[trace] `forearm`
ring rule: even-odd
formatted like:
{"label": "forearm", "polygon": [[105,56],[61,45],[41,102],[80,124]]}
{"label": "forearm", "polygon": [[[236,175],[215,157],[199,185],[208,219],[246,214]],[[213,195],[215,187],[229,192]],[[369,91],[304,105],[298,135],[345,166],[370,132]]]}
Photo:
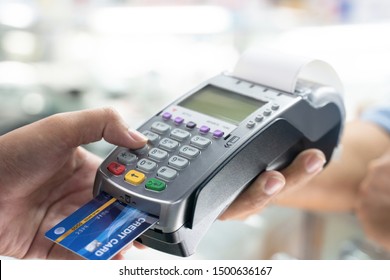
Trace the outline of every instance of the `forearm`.
{"label": "forearm", "polygon": [[340,158],[332,160],[321,173],[304,186],[284,193],[279,196],[276,202],[280,205],[314,210],[337,211],[349,211],[353,210],[356,200],[357,192],[360,184],[367,173],[367,167],[370,161],[381,156],[390,145],[390,138],[387,133],[377,126],[369,122],[355,121],[346,125],[342,139],[342,152]]}

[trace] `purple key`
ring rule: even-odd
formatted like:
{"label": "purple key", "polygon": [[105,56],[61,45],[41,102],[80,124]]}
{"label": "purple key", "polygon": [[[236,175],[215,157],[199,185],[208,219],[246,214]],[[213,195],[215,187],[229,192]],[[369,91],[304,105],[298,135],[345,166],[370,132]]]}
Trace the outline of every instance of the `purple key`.
{"label": "purple key", "polygon": [[211,129],[207,126],[203,125],[199,128],[200,133],[205,134],[207,134],[210,130]]}
{"label": "purple key", "polygon": [[162,118],[165,120],[169,120],[172,116],[172,114],[168,112],[165,112],[162,114]]}
{"label": "purple key", "polygon": [[180,117],[176,117],[174,120],[175,123],[179,125],[179,124],[183,123],[184,119]]}
{"label": "purple key", "polygon": [[213,134],[213,137],[216,138],[221,138],[224,134],[224,132],[220,130],[215,130]]}

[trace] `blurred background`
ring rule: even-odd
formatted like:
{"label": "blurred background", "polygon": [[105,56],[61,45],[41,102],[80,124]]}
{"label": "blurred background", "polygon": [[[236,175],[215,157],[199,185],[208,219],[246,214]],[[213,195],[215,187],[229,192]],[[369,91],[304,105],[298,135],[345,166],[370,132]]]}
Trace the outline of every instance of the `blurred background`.
{"label": "blurred background", "polygon": [[[114,106],[132,126],[136,127],[169,102],[192,88],[202,81],[233,67],[242,51],[255,44],[307,55],[325,60],[334,66],[344,84],[348,119],[354,118],[364,107],[390,99],[390,2],[386,0],[185,0],[178,1],[140,0],[12,0],[0,0],[0,135],[54,113],[105,106]],[[193,259],[390,259],[389,253],[365,239],[353,214],[313,213],[273,206],[245,221],[216,222],[200,245]],[[174,259],[175,257],[151,250],[134,250],[127,252],[128,259]],[[104,157],[113,147],[101,141],[86,147]]]}

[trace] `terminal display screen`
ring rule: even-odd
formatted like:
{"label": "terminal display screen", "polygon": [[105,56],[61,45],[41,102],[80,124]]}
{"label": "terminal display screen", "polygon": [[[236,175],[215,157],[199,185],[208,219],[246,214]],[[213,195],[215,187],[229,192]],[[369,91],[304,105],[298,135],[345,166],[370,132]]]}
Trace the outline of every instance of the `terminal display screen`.
{"label": "terminal display screen", "polygon": [[178,104],[183,107],[195,111],[214,117],[232,124],[237,125],[253,112],[267,103],[265,102],[227,90],[214,86],[208,85],[190,96]]}

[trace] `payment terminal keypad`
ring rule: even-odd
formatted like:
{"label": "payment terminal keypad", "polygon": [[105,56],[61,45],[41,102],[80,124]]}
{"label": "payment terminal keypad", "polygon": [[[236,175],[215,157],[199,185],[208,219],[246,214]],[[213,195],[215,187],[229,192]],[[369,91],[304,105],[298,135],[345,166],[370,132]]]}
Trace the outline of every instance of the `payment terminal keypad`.
{"label": "payment terminal keypad", "polygon": [[124,164],[124,165],[128,165],[132,163],[136,162],[137,158],[138,157],[134,154],[128,151],[124,151],[120,153],[119,153],[117,157],[118,162]]}
{"label": "payment terminal keypad", "polygon": [[134,185],[138,185],[142,183],[145,179],[145,174],[142,173],[136,170],[129,170],[131,171],[127,172],[124,178],[126,182],[127,182]]}
{"label": "payment terminal keypad", "polygon": [[116,156],[117,162],[111,162],[107,167],[108,171],[113,176],[123,177],[126,187],[131,188],[135,188],[144,187],[146,191],[161,192],[168,188],[171,183],[195,161],[204,152],[212,145],[212,139],[216,139],[221,137],[215,137],[214,133],[224,134],[220,131],[210,132],[207,126],[202,125],[198,127],[195,122],[182,120],[183,119],[173,118],[167,114],[163,114],[160,118],[145,127],[142,133],[148,138],[148,144],[139,149],[132,150],[124,148],[120,148]]}
{"label": "payment terminal keypad", "polygon": [[169,138],[164,138],[160,141],[159,146],[159,147],[164,149],[168,151],[174,151],[179,145],[180,144],[176,141]]}
{"label": "payment terminal keypad", "polygon": [[160,138],[159,135],[150,131],[147,130],[142,133],[148,138],[149,142],[153,144],[153,145],[157,145],[158,142]]}
{"label": "payment terminal keypad", "polygon": [[157,163],[151,160],[147,159],[143,158],[145,159],[141,159],[137,164],[137,168],[142,171],[147,172],[151,172],[157,167]]}
{"label": "payment terminal keypad", "polygon": [[151,149],[148,155],[151,159],[158,161],[162,161],[166,159],[168,156],[168,152],[165,151],[161,149],[157,148],[152,148],[154,149]]}
{"label": "payment terminal keypad", "polygon": [[164,166],[157,171],[157,176],[165,180],[169,180],[168,181],[172,180],[176,177],[178,173],[174,169]]}
{"label": "payment terminal keypad", "polygon": [[169,159],[168,164],[169,165],[175,168],[180,169],[184,169],[189,163],[190,162],[186,159],[179,156],[173,156]]}
{"label": "payment terminal keypad", "polygon": [[162,122],[156,122],[152,124],[151,129],[153,131],[159,134],[163,134],[168,131],[169,131],[171,127],[167,124]]}
{"label": "payment terminal keypad", "polygon": [[199,148],[201,149],[205,149],[211,142],[212,141],[207,138],[199,136],[194,136],[196,137],[191,138],[190,144],[194,145],[194,146]]}
{"label": "payment terminal keypad", "polygon": [[183,141],[187,139],[190,135],[191,134],[187,131],[180,129],[177,128],[172,130],[170,136],[174,139],[178,140],[179,141]]}
{"label": "payment terminal keypad", "polygon": [[191,146],[185,145],[181,147],[179,151],[179,155],[181,155],[187,158],[192,159],[196,158],[200,153],[199,149],[193,147]]}

